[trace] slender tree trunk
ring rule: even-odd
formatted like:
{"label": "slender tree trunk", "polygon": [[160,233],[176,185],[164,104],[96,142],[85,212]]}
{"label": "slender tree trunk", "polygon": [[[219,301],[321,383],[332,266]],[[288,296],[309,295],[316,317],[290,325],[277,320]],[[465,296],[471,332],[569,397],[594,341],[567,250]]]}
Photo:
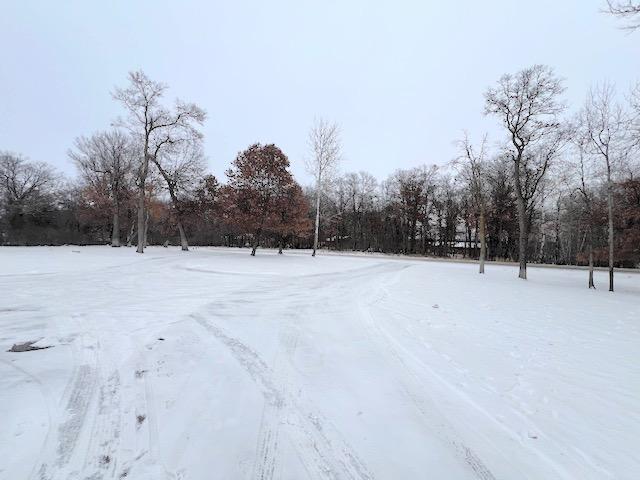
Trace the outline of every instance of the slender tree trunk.
{"label": "slender tree trunk", "polygon": [[260,235],[259,233],[254,237],[252,245],[251,257],[256,255],[256,251],[259,245],[260,241]]}
{"label": "slender tree trunk", "polygon": [[137,253],[144,253],[145,239],[145,185],[144,187],[145,182],[141,179],[140,183],[138,195],[137,223]]}
{"label": "slender tree trunk", "polygon": [[180,236],[181,248],[182,251],[189,251],[187,237],[181,221],[179,217],[179,215],[177,221],[177,225],[179,232]]}
{"label": "slender tree trunk", "polygon": [[318,178],[316,188],[316,204],[315,221],[314,236],[313,251],[312,256],[316,257],[316,251],[318,248],[319,229],[320,211],[320,192],[321,180],[319,176]]}
{"label": "slender tree trunk", "polygon": [[485,213],[484,208],[485,207],[481,206],[480,211],[479,226],[480,244],[479,267],[479,273],[484,275],[485,271],[486,244],[486,234]]}
{"label": "slender tree trunk", "polygon": [[593,238],[592,227],[589,227],[589,233],[588,231],[589,241],[588,245],[589,267],[589,274],[588,287],[589,289],[594,288],[595,290],[594,277],[594,270],[593,247]]}
{"label": "slender tree trunk", "polygon": [[613,185],[611,180],[610,171],[608,173],[607,197],[608,215],[608,236],[609,258],[609,291],[614,292],[614,240],[613,207]]}
{"label": "slender tree trunk", "polygon": [[544,249],[546,242],[546,233],[542,232],[541,236],[539,252],[538,253],[538,262],[540,263],[544,263]]}
{"label": "slender tree trunk", "polygon": [[413,254],[411,253],[415,253],[415,244],[416,226],[417,220],[414,219],[416,218],[411,218],[410,222],[409,231],[409,238],[408,253]]}
{"label": "slender tree trunk", "polygon": [[561,246],[560,241],[561,243],[560,236],[560,206],[559,201],[557,207],[557,212],[555,224],[555,244],[554,248],[555,264],[559,264],[560,260],[560,250]]}
{"label": "slender tree trunk", "polygon": [[278,254],[283,254],[284,243],[284,239],[282,238],[280,238],[279,243],[279,247]]}
{"label": "slender tree trunk", "polygon": [[127,239],[127,247],[131,247],[132,246],[132,242],[134,235],[135,231],[135,227],[136,223],[135,219],[132,219],[131,221],[131,225],[129,233]]}
{"label": "slender tree trunk", "polygon": [[114,247],[120,247],[120,233],[119,212],[119,202],[116,195],[114,202],[113,223],[111,246]]}

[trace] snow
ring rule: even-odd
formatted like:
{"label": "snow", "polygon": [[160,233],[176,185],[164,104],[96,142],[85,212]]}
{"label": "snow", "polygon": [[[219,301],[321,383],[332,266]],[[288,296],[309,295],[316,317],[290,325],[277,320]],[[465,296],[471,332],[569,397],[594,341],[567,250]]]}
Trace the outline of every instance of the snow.
{"label": "snow", "polygon": [[[319,255],[259,250],[256,257],[241,249],[197,249],[186,254],[176,249],[151,248],[142,256],[127,248],[89,247],[0,248],[0,478],[23,479],[418,479],[635,479],[640,477],[640,329],[640,275],[626,272],[617,275],[617,293],[606,292],[606,272],[596,272],[597,291],[587,290],[585,271],[531,268],[526,282],[517,279],[515,267],[487,264],[487,275],[479,276],[475,265],[393,258]],[[8,351],[13,344],[29,342],[52,348],[17,353]]]}

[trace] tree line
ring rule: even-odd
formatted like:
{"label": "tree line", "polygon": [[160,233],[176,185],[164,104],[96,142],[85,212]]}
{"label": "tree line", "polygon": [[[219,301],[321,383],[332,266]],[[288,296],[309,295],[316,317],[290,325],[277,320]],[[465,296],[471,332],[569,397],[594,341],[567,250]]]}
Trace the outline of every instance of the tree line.
{"label": "tree line", "polygon": [[208,245],[250,246],[253,256],[259,246],[301,248],[365,251],[479,259],[482,274],[485,260],[519,261],[521,278],[526,278],[527,262],[590,266],[589,287],[594,287],[592,270],[596,265],[609,267],[611,291],[615,266],[636,267],[640,262],[640,182],[637,177],[640,140],[640,85],[618,99],[613,84],[594,85],[581,107],[570,114],[564,99],[564,83],[549,66],[536,65],[502,77],[485,91],[485,114],[496,119],[503,133],[491,140],[481,133],[474,142],[468,132],[456,141],[458,156],[447,163],[396,171],[381,181],[364,171],[340,174],[341,152],[340,130],[335,123],[316,119],[309,133],[307,167],[314,183],[304,188],[291,175],[288,156],[274,144],[252,144],[234,158],[223,182],[207,172],[200,128],[207,116],[203,108],[177,99],[171,106],[166,100],[168,86],[148,78],[143,72],[130,72],[127,87],[114,89],[112,96],[124,113],[106,129],[74,140],[68,156],[77,168],[77,179],[66,179],[49,166],[10,152],[0,153],[0,242],[4,245],[66,244],[103,244],[135,246],[140,254],[148,244]]}

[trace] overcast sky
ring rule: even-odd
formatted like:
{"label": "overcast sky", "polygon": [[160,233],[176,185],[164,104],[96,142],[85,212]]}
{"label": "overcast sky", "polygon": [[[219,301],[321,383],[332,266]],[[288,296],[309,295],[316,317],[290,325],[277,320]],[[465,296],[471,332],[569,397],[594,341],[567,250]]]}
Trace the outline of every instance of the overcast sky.
{"label": "overcast sky", "polygon": [[496,121],[482,116],[484,90],[502,75],[536,63],[550,64],[566,81],[568,102],[575,108],[583,99],[590,84],[607,79],[616,83],[623,94],[640,76],[640,33],[632,34],[617,29],[616,20],[600,12],[605,0],[538,0],[530,2],[511,0],[407,1],[335,0],[313,1],[110,1],[20,1],[3,2],[0,22],[0,149],[22,153],[33,160],[49,162],[71,176],[75,171],[66,154],[76,136],[107,128],[121,110],[109,95],[115,85],[125,85],[128,70],[142,69],[153,79],[169,84],[168,101],[176,97],[197,103],[209,113],[203,129],[211,171],[220,176],[238,152],[254,142],[275,142],[289,156],[294,173],[305,183],[304,164],[307,131],[316,115],[338,122],[342,131],[345,171],[368,170],[380,179],[397,169],[428,163],[444,164],[455,156],[453,142],[466,128],[475,138],[488,131],[492,140],[497,138]]}

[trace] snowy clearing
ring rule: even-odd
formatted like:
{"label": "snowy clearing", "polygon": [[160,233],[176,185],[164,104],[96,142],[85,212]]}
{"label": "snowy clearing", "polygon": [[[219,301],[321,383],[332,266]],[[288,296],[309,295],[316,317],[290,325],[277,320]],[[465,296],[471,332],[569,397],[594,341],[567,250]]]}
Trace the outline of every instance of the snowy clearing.
{"label": "snowy clearing", "polygon": [[[527,282],[518,280],[515,267],[488,265],[485,278],[476,273],[476,265],[409,260],[308,255],[262,251],[253,259],[246,250],[204,249],[183,253],[175,249],[153,248],[138,256],[133,249],[101,247],[0,248],[0,418],[0,478],[5,479],[461,479],[636,479],[640,477],[640,274],[618,273],[615,295],[606,291],[606,272],[596,272],[597,291],[586,290],[586,271],[531,268]],[[12,346],[28,343],[46,349],[10,352]]]}

